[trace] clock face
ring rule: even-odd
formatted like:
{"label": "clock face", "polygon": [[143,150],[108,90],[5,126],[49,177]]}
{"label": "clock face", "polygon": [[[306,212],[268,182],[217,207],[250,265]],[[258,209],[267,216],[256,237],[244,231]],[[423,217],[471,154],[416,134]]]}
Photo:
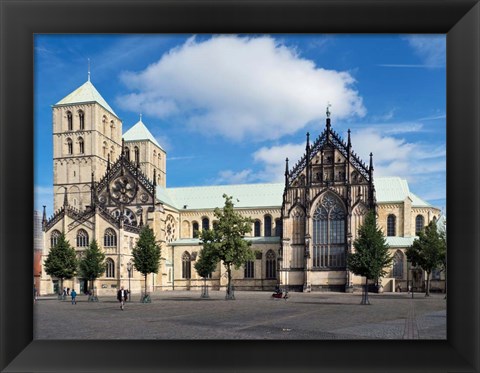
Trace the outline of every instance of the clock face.
{"label": "clock face", "polygon": [[136,193],[136,185],[134,180],[129,176],[119,176],[112,181],[110,185],[111,195],[112,199],[117,202],[122,204],[126,204],[132,201]]}
{"label": "clock face", "polygon": [[[123,217],[123,221],[124,223],[129,225],[136,226],[137,224],[137,219],[135,214],[129,209],[124,209]],[[121,211],[118,209],[114,210],[111,214],[114,218],[118,219],[121,215]]]}

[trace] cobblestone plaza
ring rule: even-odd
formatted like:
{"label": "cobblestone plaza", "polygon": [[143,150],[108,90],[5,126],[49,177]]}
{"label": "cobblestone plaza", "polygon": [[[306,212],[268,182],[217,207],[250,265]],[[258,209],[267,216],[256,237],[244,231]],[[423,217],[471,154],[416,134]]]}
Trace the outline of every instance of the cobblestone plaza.
{"label": "cobblestone plaza", "polygon": [[290,293],[289,300],[271,299],[271,292],[236,292],[234,301],[226,301],[224,291],[211,291],[208,299],[201,298],[199,292],[170,291],[152,295],[152,303],[141,304],[138,295],[134,295],[122,312],[115,297],[101,297],[99,302],[88,302],[85,296],[78,297],[77,305],[72,305],[68,297],[64,302],[52,297],[41,297],[34,306],[34,339],[41,339],[244,339],[441,339],[446,339],[446,301],[443,294],[432,294],[429,298],[417,292],[412,300],[410,293],[396,293],[369,294],[371,306],[360,305],[361,294],[333,293]]}

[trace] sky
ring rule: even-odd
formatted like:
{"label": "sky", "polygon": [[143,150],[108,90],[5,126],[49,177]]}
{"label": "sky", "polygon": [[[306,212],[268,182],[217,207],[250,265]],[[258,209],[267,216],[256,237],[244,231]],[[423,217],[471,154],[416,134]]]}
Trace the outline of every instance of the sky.
{"label": "sky", "polygon": [[129,34],[101,35],[87,34],[49,35],[39,34],[34,36],[34,121],[35,209],[41,211],[44,204],[49,217],[53,212],[52,106],[87,81],[89,68],[92,83],[123,122],[123,133],[139,121],[139,115],[167,154],[167,187],[276,182],[284,181],[285,157],[292,167],[304,152],[307,131],[313,141],[324,131],[327,105],[331,114],[332,129],[345,139],[350,128],[353,151],[368,165],[370,152],[373,153],[374,177],[397,176],[406,179],[412,192],[440,209],[446,209],[446,35],[392,35],[278,34],[200,35],[174,34],[152,35]]}

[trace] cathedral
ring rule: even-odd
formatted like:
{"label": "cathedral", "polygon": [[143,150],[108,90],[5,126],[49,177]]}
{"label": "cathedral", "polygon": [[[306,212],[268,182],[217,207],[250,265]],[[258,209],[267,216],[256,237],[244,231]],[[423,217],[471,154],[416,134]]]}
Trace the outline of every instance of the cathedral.
{"label": "cathedral", "polygon": [[[393,258],[393,263],[386,276],[379,280],[385,291],[405,291],[408,283],[420,289],[424,286],[424,272],[410,268],[405,255],[405,249],[412,244],[417,232],[433,220],[442,221],[440,210],[426,202],[410,191],[406,180],[397,177],[375,178],[372,153],[367,164],[353,151],[349,131],[346,141],[333,130],[328,111],[325,128],[313,142],[307,133],[304,156],[292,167],[286,158],[284,183],[275,183],[167,188],[167,154],[141,119],[124,133],[119,117],[89,80],[52,106],[53,136],[53,170],[54,212],[48,219],[44,210],[42,219],[43,263],[62,231],[80,259],[92,240],[96,240],[106,256],[106,271],[95,283],[97,295],[114,295],[122,285],[136,295],[142,291],[144,276],[133,268],[131,253],[143,225],[152,227],[163,251],[158,273],[148,275],[147,282],[148,292],[175,290],[200,290],[204,280],[195,272],[194,265],[202,248],[198,235],[199,230],[212,228],[215,223],[214,208],[224,206],[223,193],[232,196],[237,212],[253,219],[252,231],[245,239],[251,242],[256,258],[233,272],[233,284],[236,290],[272,290],[277,286],[294,291],[353,291],[362,285],[362,279],[346,269],[346,254],[355,250],[353,243],[368,209],[376,209],[378,226],[383,230]],[[227,283],[225,267],[221,263],[206,281],[211,290],[224,290]],[[41,271],[39,295],[58,293],[59,280]],[[91,290],[87,279],[77,277],[64,281],[64,286],[74,288],[81,293]],[[439,273],[434,273],[431,285],[433,291],[444,286]]]}

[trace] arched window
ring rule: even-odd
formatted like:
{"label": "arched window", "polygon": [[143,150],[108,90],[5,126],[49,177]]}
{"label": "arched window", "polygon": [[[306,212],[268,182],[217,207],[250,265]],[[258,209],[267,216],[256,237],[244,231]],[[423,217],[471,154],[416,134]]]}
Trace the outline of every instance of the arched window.
{"label": "arched window", "polygon": [[113,260],[111,258],[107,258],[105,264],[106,262],[106,268],[105,277],[110,278],[114,278],[115,276],[115,264]]}
{"label": "arched window", "polygon": [[76,239],[77,241],[77,247],[87,247],[89,244],[89,239],[88,234],[85,230],[81,229],[79,230],[78,230]]}
{"label": "arched window", "polygon": [[205,217],[203,218],[202,219],[202,230],[208,230],[209,228],[209,219]]}
{"label": "arched window", "polygon": [[138,164],[140,160],[139,159],[139,149],[136,145],[134,148],[134,152],[135,162],[136,163]]}
{"label": "arched window", "polygon": [[278,218],[279,219],[275,219],[275,236],[280,237],[282,234],[283,229],[283,225],[282,220]]}
{"label": "arched window", "polygon": [[106,158],[107,158],[107,149],[108,147],[106,142],[104,142],[103,145],[103,157]]}
{"label": "arched window", "polygon": [[106,116],[103,116],[102,121],[103,134],[106,136],[107,130],[107,120]]}
{"label": "arched window", "polygon": [[130,149],[127,147],[125,147],[124,152],[125,159],[128,161],[130,161]]}
{"label": "arched window", "polygon": [[193,238],[197,238],[199,234],[199,223],[195,221],[193,222],[192,223],[192,228],[193,234]]}
{"label": "arched window", "polygon": [[69,110],[67,113],[67,117],[68,131],[72,131],[73,129],[73,119],[72,114]]}
{"label": "arched window", "polygon": [[182,256],[182,278],[185,279],[190,279],[191,277],[191,257],[189,253],[188,252],[184,252]]}
{"label": "arched window", "polygon": [[416,216],[415,225],[415,233],[416,235],[424,229],[424,218],[422,215],[418,215]]}
{"label": "arched window", "polygon": [[57,245],[58,241],[58,237],[59,238],[61,234],[60,231],[56,230],[52,231],[50,239],[50,247],[52,248]]}
{"label": "arched window", "polygon": [[266,255],[266,278],[269,279],[275,279],[276,277],[276,256],[273,250],[269,250]]}
{"label": "arched window", "polygon": [[254,261],[246,261],[244,267],[244,278],[254,278]]}
{"label": "arched window", "polygon": [[396,216],[392,214],[389,214],[387,218],[387,236],[395,236],[396,234]]}
{"label": "arched window", "polygon": [[254,236],[257,237],[261,236],[261,224],[260,220],[255,220],[254,225]]}
{"label": "arched window", "polygon": [[264,218],[264,236],[266,237],[270,237],[272,232],[272,217],[269,215],[265,215]]}
{"label": "arched window", "polygon": [[293,221],[292,244],[304,244],[305,232],[305,215],[300,207],[296,207],[294,211],[292,212],[291,216]]}
{"label": "arched window", "polygon": [[72,155],[73,153],[73,143],[71,139],[69,138],[68,137],[66,141],[67,145],[67,153],[68,155]]}
{"label": "arched window", "polygon": [[79,152],[80,154],[84,154],[84,141],[82,137],[79,137],[78,141],[79,147]]}
{"label": "arched window", "polygon": [[81,109],[78,113],[79,117],[79,128],[80,130],[84,130],[85,129],[84,114],[84,113]]}
{"label": "arched window", "polygon": [[393,277],[397,279],[402,279],[403,277],[404,260],[404,256],[402,252],[398,249],[394,256],[393,261]]}
{"label": "arched window", "polygon": [[115,125],[113,120],[111,120],[110,123],[111,136],[109,137],[114,138],[115,134]]}
{"label": "arched window", "polygon": [[110,228],[109,228],[105,230],[104,239],[104,246],[107,247],[116,247],[117,243],[117,238],[116,234],[114,230]]}
{"label": "arched window", "polygon": [[157,166],[157,154],[155,149],[153,152],[153,158],[152,163],[155,165],[153,166]]}
{"label": "arched window", "polygon": [[339,198],[331,193],[326,193],[319,202],[313,215],[313,267],[318,268],[340,268],[345,267],[345,254],[346,250],[345,233],[345,209]]}

